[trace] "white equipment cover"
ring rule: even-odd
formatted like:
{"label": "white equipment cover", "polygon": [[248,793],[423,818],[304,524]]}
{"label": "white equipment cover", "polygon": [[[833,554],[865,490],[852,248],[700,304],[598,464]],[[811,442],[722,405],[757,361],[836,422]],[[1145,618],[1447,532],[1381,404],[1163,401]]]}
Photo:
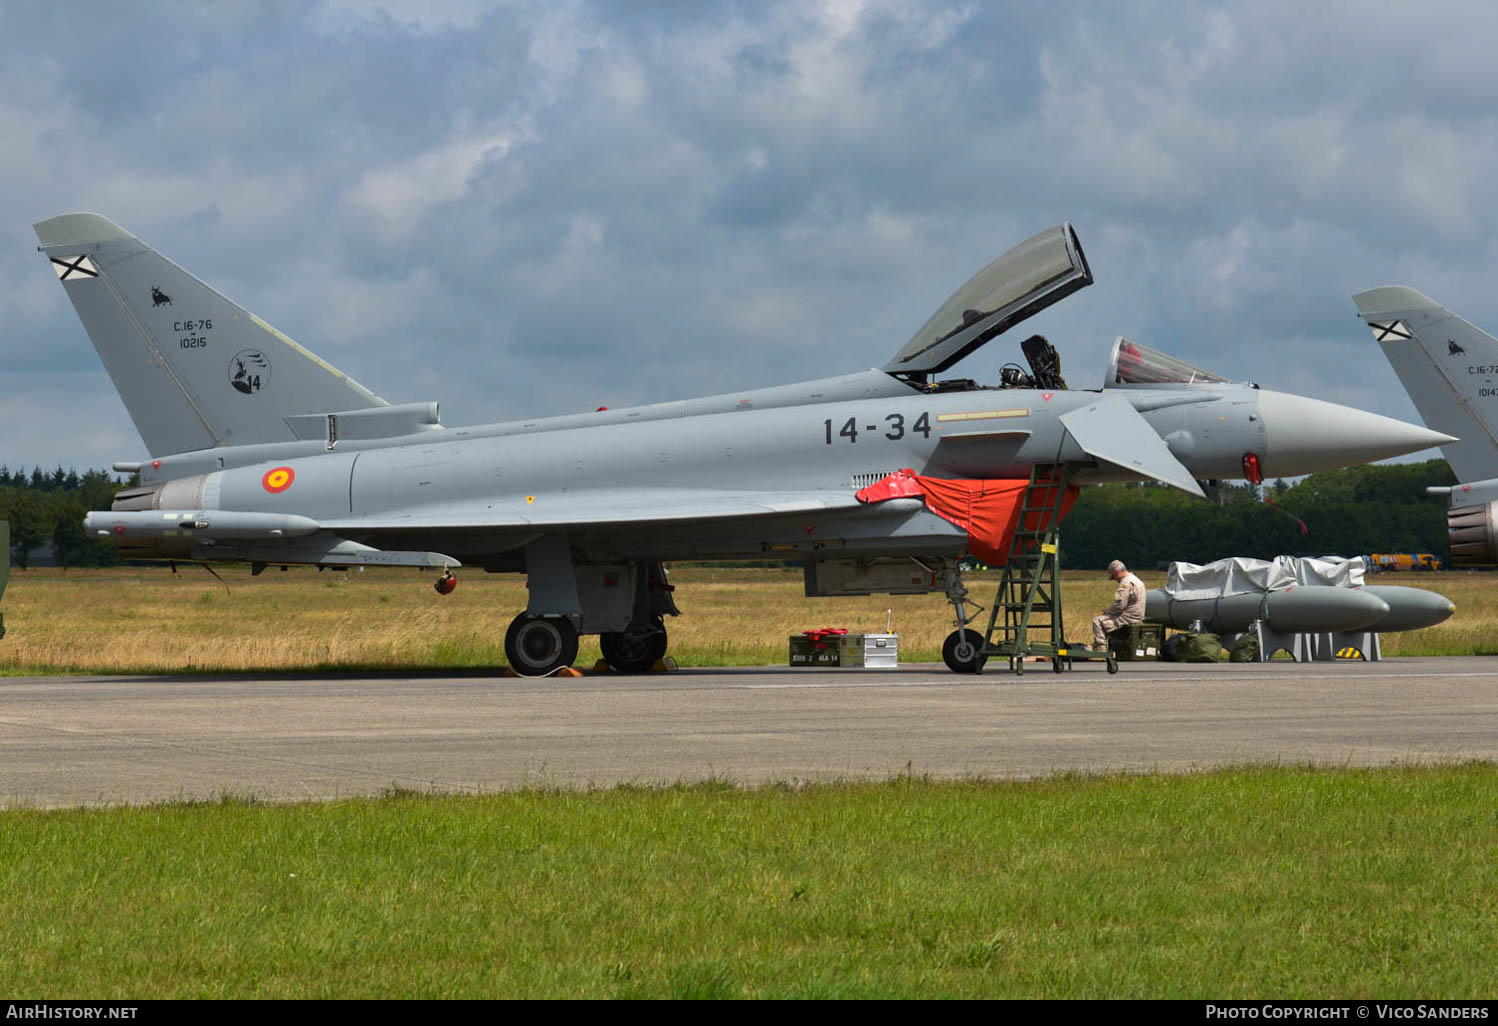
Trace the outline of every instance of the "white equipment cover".
{"label": "white equipment cover", "polygon": [[1342,587],[1360,587],[1363,583],[1364,567],[1361,559],[1321,558],[1278,556],[1272,560],[1232,557],[1202,565],[1180,562],[1169,564],[1165,593],[1174,601],[1208,599],[1240,594],[1272,591],[1298,585]]}

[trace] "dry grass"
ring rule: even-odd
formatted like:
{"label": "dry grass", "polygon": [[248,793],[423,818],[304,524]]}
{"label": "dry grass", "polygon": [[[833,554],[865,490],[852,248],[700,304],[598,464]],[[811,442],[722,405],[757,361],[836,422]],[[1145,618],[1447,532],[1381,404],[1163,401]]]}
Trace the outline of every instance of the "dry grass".
{"label": "dry grass", "polygon": [[1444,623],[1423,630],[1381,635],[1381,645],[1384,656],[1487,655],[1498,654],[1498,574],[1467,571],[1435,573],[1385,573],[1367,576],[1368,584],[1414,586],[1437,592],[1451,599],[1457,607],[1456,613]]}
{"label": "dry grass", "polygon": [[[321,574],[303,568],[251,578],[246,568],[221,569],[231,591],[194,566],[174,575],[163,569],[53,570],[14,571],[2,605],[9,634],[0,643],[0,673],[205,672],[298,669],[431,669],[502,666],[504,629],[527,600],[522,577],[462,573],[457,591],[440,597],[430,588],[434,573],[383,569]],[[785,662],[787,635],[810,627],[835,626],[866,632],[883,631],[889,609],[905,661],[938,661],[941,641],[952,628],[950,609],[940,595],[807,599],[802,594],[800,571],[681,569],[671,575],[684,616],[670,622],[672,655],[684,665],[748,665]],[[1437,576],[1382,574],[1377,583],[1434,588],[1457,602],[1458,613],[1446,623],[1424,631],[1384,636],[1385,655],[1498,653],[1498,576],[1446,572]],[[1089,618],[1111,599],[1113,586],[1101,572],[1068,572],[1065,577],[1065,616],[1073,642],[1087,639]],[[971,593],[984,604],[991,602],[996,574],[971,575]],[[590,665],[598,656],[595,638],[583,641],[578,665]],[[1160,586],[1164,575],[1144,574],[1147,586]]]}

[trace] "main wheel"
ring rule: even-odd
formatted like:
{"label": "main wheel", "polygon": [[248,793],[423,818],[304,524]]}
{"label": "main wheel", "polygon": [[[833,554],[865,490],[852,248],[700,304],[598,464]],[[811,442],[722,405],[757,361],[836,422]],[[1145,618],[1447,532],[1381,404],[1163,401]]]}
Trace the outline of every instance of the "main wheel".
{"label": "main wheel", "polygon": [[984,644],[983,637],[977,632],[965,628],[952,632],[946,639],[943,646],[943,660],[952,672],[975,674],[980,672],[986,660],[986,656],[982,655]]}
{"label": "main wheel", "polygon": [[522,613],[513,620],[506,633],[505,650],[509,665],[518,673],[525,676],[543,676],[571,663],[576,659],[578,648],[578,634],[570,619],[563,617],[545,617]]}
{"label": "main wheel", "polygon": [[600,646],[603,657],[615,671],[623,673],[637,673],[649,670],[667,652],[668,638],[662,620],[658,617],[652,617],[651,626],[642,631],[630,632],[607,632],[600,635]]}

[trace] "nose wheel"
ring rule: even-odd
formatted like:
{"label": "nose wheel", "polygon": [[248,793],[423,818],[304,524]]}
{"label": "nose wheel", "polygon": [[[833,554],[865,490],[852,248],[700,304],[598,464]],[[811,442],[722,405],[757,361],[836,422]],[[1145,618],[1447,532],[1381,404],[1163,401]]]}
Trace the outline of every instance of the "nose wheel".
{"label": "nose wheel", "polygon": [[544,676],[575,662],[578,650],[578,633],[571,620],[565,617],[546,617],[523,613],[512,621],[505,638],[505,651],[510,667],[522,676]]}
{"label": "nose wheel", "polygon": [[949,669],[957,673],[976,674],[981,672],[987,657],[983,655],[984,641],[982,634],[976,631],[964,628],[950,633],[943,646],[943,659]]}

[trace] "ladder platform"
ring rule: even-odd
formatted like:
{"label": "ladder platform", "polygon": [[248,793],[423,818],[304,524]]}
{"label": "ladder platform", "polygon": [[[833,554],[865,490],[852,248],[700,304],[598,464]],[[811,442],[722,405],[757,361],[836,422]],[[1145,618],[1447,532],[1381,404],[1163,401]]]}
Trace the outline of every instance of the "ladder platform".
{"label": "ladder platform", "polygon": [[1059,525],[1069,482],[1076,468],[1059,462],[1035,464],[1021,500],[1017,524],[1002,569],[1002,574],[985,632],[979,665],[991,658],[1007,658],[1011,672],[1022,675],[1026,659],[1041,657],[1049,658],[1056,673],[1069,669],[1074,661],[1105,660],[1110,673],[1117,673],[1117,662],[1111,650],[1097,651],[1069,644],[1065,641],[1060,585]]}

